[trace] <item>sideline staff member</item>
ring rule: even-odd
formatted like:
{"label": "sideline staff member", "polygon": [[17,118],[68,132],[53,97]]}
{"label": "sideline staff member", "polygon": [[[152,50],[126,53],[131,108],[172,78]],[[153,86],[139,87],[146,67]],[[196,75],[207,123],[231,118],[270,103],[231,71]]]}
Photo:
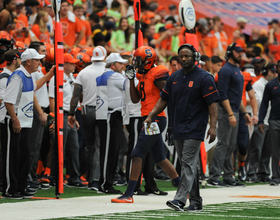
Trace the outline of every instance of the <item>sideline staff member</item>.
{"label": "sideline staff member", "polygon": [[190,204],[184,211],[202,211],[202,199],[199,192],[199,177],[198,168],[200,145],[204,138],[209,116],[210,113],[210,128],[207,135],[210,136],[210,143],[214,141],[216,136],[217,108],[217,103],[219,100],[219,95],[213,77],[207,72],[197,67],[195,62],[200,60],[200,55],[192,45],[188,44],[184,44],[178,49],[179,59],[182,69],[175,72],[170,76],[165,86],[161,92],[161,97],[148,117],[145,121],[150,125],[152,119],[169,104],[169,117],[171,117],[173,137],[175,146],[178,153],[179,159],[181,166],[181,180],[176,194],[173,200],[165,203],[170,207],[178,211],[183,211],[188,195],[190,195]]}

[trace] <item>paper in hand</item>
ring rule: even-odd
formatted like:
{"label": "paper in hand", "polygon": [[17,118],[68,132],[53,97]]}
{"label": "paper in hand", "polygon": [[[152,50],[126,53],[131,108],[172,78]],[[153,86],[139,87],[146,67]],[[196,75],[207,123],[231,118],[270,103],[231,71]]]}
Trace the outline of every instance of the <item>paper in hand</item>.
{"label": "paper in hand", "polygon": [[152,122],[150,125],[150,127],[148,128],[146,123],[144,123],[145,135],[153,135],[160,134],[160,130],[157,123],[156,122]]}

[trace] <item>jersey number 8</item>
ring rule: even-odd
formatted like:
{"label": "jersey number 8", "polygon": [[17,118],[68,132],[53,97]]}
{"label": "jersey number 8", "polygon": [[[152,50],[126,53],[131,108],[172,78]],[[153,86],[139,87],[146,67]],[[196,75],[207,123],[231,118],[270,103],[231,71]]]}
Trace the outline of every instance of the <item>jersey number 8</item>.
{"label": "jersey number 8", "polygon": [[145,91],[144,88],[144,82],[140,82],[139,88],[141,93],[141,101],[145,101],[146,97]]}

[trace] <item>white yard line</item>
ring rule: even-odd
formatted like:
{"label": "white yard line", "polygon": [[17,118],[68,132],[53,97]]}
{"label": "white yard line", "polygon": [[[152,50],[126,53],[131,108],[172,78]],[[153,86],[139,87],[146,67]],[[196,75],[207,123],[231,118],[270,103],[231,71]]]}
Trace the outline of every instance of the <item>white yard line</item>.
{"label": "white yard line", "polygon": [[[140,211],[167,209],[166,202],[168,200],[172,200],[175,194],[175,191],[170,191],[167,196],[134,196],[134,204],[117,204],[111,203],[110,199],[117,197],[113,195],[82,197],[68,199],[54,200],[43,200],[14,203],[6,203],[0,204],[0,220],[18,220],[22,219],[29,220],[58,218],[80,216],[99,215],[103,214]],[[276,196],[280,197],[280,190],[278,186],[260,185],[256,185],[242,188],[239,187],[215,188],[204,189],[200,190],[204,205],[211,204],[217,204],[233,202],[242,202],[251,201],[268,200],[263,198],[247,198],[231,197],[234,196]]]}

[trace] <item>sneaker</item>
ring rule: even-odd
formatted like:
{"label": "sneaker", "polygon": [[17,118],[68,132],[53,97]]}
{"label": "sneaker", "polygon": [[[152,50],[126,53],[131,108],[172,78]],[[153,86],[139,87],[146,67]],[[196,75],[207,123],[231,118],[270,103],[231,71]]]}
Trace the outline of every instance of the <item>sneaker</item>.
{"label": "sneaker", "polygon": [[127,185],[127,181],[125,180],[120,179],[116,181],[118,182],[115,183],[116,186],[123,186]]}
{"label": "sneaker", "polygon": [[48,184],[41,183],[40,185],[40,189],[45,190],[46,190],[50,189],[50,185]]}
{"label": "sneaker", "polygon": [[37,191],[27,187],[25,188],[26,192],[33,194],[35,194]]}
{"label": "sneaker", "polygon": [[133,195],[148,195],[148,193],[147,192],[143,192],[140,188],[138,188],[134,190]]}
{"label": "sneaker", "polygon": [[164,196],[168,195],[168,193],[160,190],[158,189],[156,190],[145,190],[146,193],[151,194],[157,195]]}
{"label": "sneaker", "polygon": [[215,181],[210,179],[210,180],[207,181],[207,185],[209,186],[216,187],[227,187],[227,185],[219,180]]}
{"label": "sneaker", "polygon": [[43,175],[41,179],[39,179],[39,182],[45,184],[49,184],[50,183],[49,176],[50,175],[45,175],[47,174]]}
{"label": "sneaker", "polygon": [[203,210],[202,206],[198,206],[190,205],[188,207],[184,209],[184,211],[193,212],[199,212],[203,211]]}
{"label": "sneaker", "polygon": [[71,187],[84,188],[88,185],[86,185],[79,180],[80,181],[74,182],[68,180],[67,184],[65,184],[69,187]]}
{"label": "sneaker", "polygon": [[246,185],[247,184],[243,184],[238,182],[234,180],[230,181],[228,181],[224,179],[223,182],[225,184],[229,186],[230,187],[245,187]]}
{"label": "sneaker", "polygon": [[259,180],[264,183],[268,183],[272,181],[271,178],[270,178],[267,176],[262,176],[258,178],[260,179]]}
{"label": "sneaker", "polygon": [[88,184],[88,189],[98,191],[99,187],[99,182],[98,181],[94,181]]}
{"label": "sneaker", "polygon": [[83,182],[87,182],[86,178],[84,176],[80,176],[80,180]]}
{"label": "sneaker", "polygon": [[23,199],[28,199],[34,197],[34,194],[30,193],[26,192],[28,191],[24,191],[19,193],[22,197],[23,195]]}
{"label": "sneaker", "polygon": [[269,185],[272,186],[278,186],[280,182],[278,179],[274,179],[270,181]]}
{"label": "sneaker", "polygon": [[134,201],[132,197],[123,195],[117,198],[113,199],[111,199],[112,204],[113,203],[133,203]]}
{"label": "sneaker", "polygon": [[17,193],[12,194],[6,193],[1,195],[3,196],[0,198],[5,199],[23,199],[23,196]]}
{"label": "sneaker", "polygon": [[248,176],[246,180],[247,183],[258,183],[259,181],[256,175],[252,175],[254,176]]}
{"label": "sneaker", "polygon": [[240,166],[238,170],[238,179],[243,182],[245,182],[247,175],[246,174],[245,167],[244,166]]}
{"label": "sneaker", "polygon": [[40,184],[37,184],[33,182],[28,182],[27,187],[33,190],[37,190],[41,189]]}
{"label": "sneaker", "polygon": [[121,194],[123,193],[119,190],[117,190],[112,187],[111,187],[107,189],[102,189],[102,187],[99,187],[97,194],[98,193],[113,194]]}
{"label": "sneaker", "polygon": [[185,205],[185,204],[177,200],[170,200],[166,202],[166,205],[173,209],[177,211],[184,211],[184,209],[183,209]]}

